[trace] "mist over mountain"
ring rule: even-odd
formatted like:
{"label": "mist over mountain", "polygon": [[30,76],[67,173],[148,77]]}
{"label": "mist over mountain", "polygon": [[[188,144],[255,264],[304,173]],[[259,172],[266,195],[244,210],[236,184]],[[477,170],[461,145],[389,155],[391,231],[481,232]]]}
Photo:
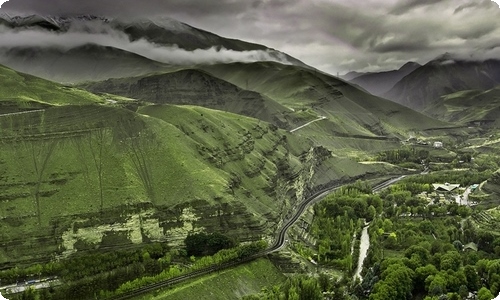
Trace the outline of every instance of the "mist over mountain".
{"label": "mist over mountain", "polygon": [[[312,34],[308,26],[321,21],[328,30],[343,32],[333,43],[345,43],[353,57],[329,55],[318,59],[325,61],[334,57],[336,66],[362,66],[356,70],[390,70],[383,72],[353,72],[337,77],[305,64],[288,54],[261,44],[226,38],[167,17],[137,17],[144,14],[118,14],[114,17],[62,14],[58,16],[0,14],[0,281],[2,290],[19,299],[119,299],[139,296],[179,299],[307,299],[338,298],[361,299],[458,298],[488,289],[498,291],[499,261],[498,208],[488,214],[484,207],[498,207],[500,197],[500,60],[490,58],[498,49],[483,49],[472,55],[466,53],[472,44],[422,64],[422,51],[445,48],[449,40],[428,30],[439,23],[406,25],[405,15],[433,15],[436,7],[458,15],[476,6],[462,6],[450,12],[451,1],[395,0],[388,11],[384,1],[366,1],[361,10],[346,0],[329,7],[326,1],[249,1],[153,0],[135,3],[120,11],[188,6],[199,14],[240,11],[235,22],[217,19],[226,26],[240,26],[249,20],[260,25],[253,35],[272,31],[275,38],[294,44],[297,36],[333,54],[344,47],[329,48],[328,33]],[[71,9],[68,2],[36,2],[34,11]],[[74,3],[98,10],[113,9],[110,1],[103,0]],[[445,194],[433,189],[434,182],[447,182],[460,188]],[[306,22],[298,17],[297,2],[306,14],[330,12]],[[261,22],[258,7],[270,7],[271,23]],[[464,38],[472,27],[467,23],[448,36]],[[475,40],[494,31],[490,22],[484,32],[469,38]],[[198,278],[179,289],[170,287],[193,277]],[[253,264],[264,262],[269,268],[252,268]],[[242,14],[241,8],[251,8],[255,14]],[[19,6],[33,4],[32,0],[19,0]],[[316,50],[303,47],[297,53]],[[254,283],[260,271],[262,283]]]}
{"label": "mist over mountain", "polygon": [[[31,69],[45,69],[45,73],[39,72],[34,74],[43,77],[51,73],[59,75],[44,77],[48,79],[59,80],[66,75],[54,66],[49,61],[58,61],[57,54],[67,61],[71,55],[66,54],[69,50],[78,49],[82,57],[84,46],[93,45],[105,47],[109,50],[115,48],[114,52],[117,63],[122,54],[125,58],[121,65],[129,64],[126,60],[134,54],[163,64],[180,66],[185,65],[264,61],[274,61],[287,64],[294,64],[305,65],[299,61],[283,53],[260,45],[222,37],[190,26],[169,18],[137,19],[130,19],[108,18],[92,16],[64,17],[48,17],[33,15],[22,17],[4,14],[0,16],[0,63],[29,73]],[[123,76],[138,75],[154,71],[156,68],[147,68],[142,72],[137,72],[133,74],[127,72]],[[67,79],[80,81],[90,79],[86,77],[76,78],[69,73]],[[93,47],[89,47],[88,58],[97,57]],[[30,53],[30,49],[36,49],[36,59]]]}

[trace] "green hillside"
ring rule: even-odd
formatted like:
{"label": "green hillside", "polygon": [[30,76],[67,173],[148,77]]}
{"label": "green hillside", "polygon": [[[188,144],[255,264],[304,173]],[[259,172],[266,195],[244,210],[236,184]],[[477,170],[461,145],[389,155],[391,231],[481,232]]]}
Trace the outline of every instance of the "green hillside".
{"label": "green hillside", "polygon": [[[296,132],[314,138],[318,143],[334,149],[349,149],[362,152],[394,147],[400,139],[405,139],[411,134],[417,133],[425,136],[429,134],[427,130],[435,128],[452,128],[451,124],[434,119],[395,103],[369,94],[339,79],[326,74],[294,66],[288,66],[267,62],[247,63],[239,63],[208,66],[202,67],[208,72],[239,86],[246,86],[251,90],[259,92],[292,109],[297,113],[306,112],[317,117],[327,117]],[[455,134],[464,134],[459,131]]]}
{"label": "green hillside", "polygon": [[437,117],[453,122],[469,125],[491,125],[497,127],[500,125],[498,122],[500,118],[500,86],[485,91],[477,90],[465,90],[442,96],[440,101],[425,111],[425,113]]}
{"label": "green hillside", "polygon": [[171,104],[194,105],[231,112],[256,118],[273,123],[286,129],[288,116],[292,112],[288,108],[256,92],[243,89],[209,74],[205,72],[193,69],[187,69],[176,72],[120,79],[113,79],[82,85],[87,89],[93,92],[103,92],[120,95],[159,104]]}
{"label": "green hillside", "polygon": [[7,113],[21,111],[29,109],[37,109],[57,105],[80,104],[105,103],[103,98],[83,90],[56,84],[52,82],[29,75],[17,72],[9,68],[0,65],[0,113]]}
{"label": "green hillside", "polygon": [[[105,94],[99,96],[74,88],[67,87],[2,68],[2,100],[11,104],[8,112],[0,115],[0,220],[2,247],[0,251],[0,266],[7,267],[15,264],[49,260],[92,249],[130,247],[154,241],[162,241],[172,246],[180,245],[188,232],[219,231],[244,241],[272,234],[282,214],[316,188],[363,175],[392,172],[396,170],[359,164],[352,160],[338,157],[309,139],[280,129],[275,125],[250,117],[194,106],[154,105],[140,107],[137,112],[125,108],[139,105],[127,98]],[[39,104],[36,108],[25,103]]]}

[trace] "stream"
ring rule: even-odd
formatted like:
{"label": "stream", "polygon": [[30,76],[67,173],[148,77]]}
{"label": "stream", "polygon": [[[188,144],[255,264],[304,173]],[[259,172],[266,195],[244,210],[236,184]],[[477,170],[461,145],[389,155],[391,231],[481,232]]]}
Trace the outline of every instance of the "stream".
{"label": "stream", "polygon": [[368,231],[369,225],[368,225],[363,228],[360,240],[360,245],[358,262],[356,270],[354,277],[355,280],[357,276],[360,280],[362,280],[361,273],[363,266],[364,261],[367,255],[367,254],[370,244],[369,236]]}

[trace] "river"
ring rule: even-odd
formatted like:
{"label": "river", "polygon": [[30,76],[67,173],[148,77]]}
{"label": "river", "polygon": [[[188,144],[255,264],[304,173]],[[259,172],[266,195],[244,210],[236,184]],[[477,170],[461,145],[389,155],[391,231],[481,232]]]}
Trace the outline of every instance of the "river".
{"label": "river", "polygon": [[368,231],[369,225],[368,225],[363,228],[360,241],[360,245],[358,262],[356,271],[354,277],[355,280],[357,276],[360,280],[362,280],[361,272],[362,270],[364,261],[367,255],[367,254],[370,244]]}

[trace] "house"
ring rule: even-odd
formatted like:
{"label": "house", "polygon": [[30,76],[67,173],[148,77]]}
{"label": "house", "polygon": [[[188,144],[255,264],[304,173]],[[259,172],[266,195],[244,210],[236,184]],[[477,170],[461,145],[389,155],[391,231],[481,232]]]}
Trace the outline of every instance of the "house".
{"label": "house", "polygon": [[434,183],[436,184],[432,184],[434,188],[435,191],[440,192],[451,192],[460,187],[460,184],[452,184],[448,183],[442,184]]}
{"label": "house", "polygon": [[439,141],[437,141],[433,143],[433,147],[436,148],[443,148],[443,143]]}
{"label": "house", "polygon": [[478,250],[478,245],[472,242],[469,243],[465,245],[464,244],[463,251],[468,251],[466,250],[473,251],[477,252]]}

